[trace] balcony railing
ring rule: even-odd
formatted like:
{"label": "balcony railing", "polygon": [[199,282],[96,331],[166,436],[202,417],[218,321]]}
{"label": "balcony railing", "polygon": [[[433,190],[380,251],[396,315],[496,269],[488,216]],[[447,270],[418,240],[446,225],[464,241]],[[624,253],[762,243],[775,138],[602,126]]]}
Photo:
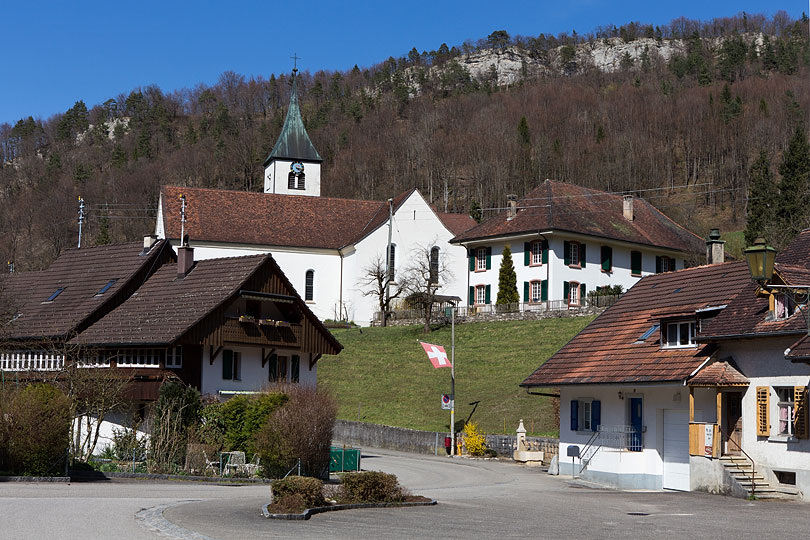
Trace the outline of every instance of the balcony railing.
{"label": "balcony railing", "polygon": [[257,320],[241,321],[237,319],[227,319],[223,327],[223,340],[227,342],[244,344],[288,346],[300,346],[302,329],[301,324],[283,323],[278,324]]}
{"label": "balcony railing", "polygon": [[62,369],[64,366],[64,356],[52,352],[36,351],[12,351],[0,353],[0,370],[5,371],[53,371]]}

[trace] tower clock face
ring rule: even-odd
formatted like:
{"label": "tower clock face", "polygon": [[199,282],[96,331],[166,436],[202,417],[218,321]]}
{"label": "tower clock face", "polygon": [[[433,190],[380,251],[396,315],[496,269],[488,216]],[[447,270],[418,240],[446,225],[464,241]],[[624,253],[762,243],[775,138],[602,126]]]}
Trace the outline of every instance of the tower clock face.
{"label": "tower clock face", "polygon": [[300,174],[304,172],[304,167],[302,163],[300,162],[293,162],[291,166],[291,171],[296,174]]}

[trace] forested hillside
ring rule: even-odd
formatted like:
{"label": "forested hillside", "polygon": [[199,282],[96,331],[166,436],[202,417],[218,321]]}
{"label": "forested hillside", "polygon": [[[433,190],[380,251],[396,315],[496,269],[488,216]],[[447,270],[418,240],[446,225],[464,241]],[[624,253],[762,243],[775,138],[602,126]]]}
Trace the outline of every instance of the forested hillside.
{"label": "forested hillside", "polygon": [[[437,206],[453,211],[491,212],[503,206],[507,193],[524,194],[546,177],[605,190],[636,192],[701,235],[710,226],[741,229],[744,223],[751,166],[763,150],[773,170],[773,183],[779,183],[778,165],[796,127],[807,121],[810,108],[808,20],[793,20],[782,11],[770,18],[746,14],[705,22],[678,19],[661,28],[637,23],[597,29],[591,34],[524,37],[497,31],[478,42],[409,53],[374,66],[342,72],[301,72],[298,86],[307,129],[323,158],[323,195],[383,199],[416,186]],[[87,202],[86,244],[133,239],[152,231],[159,185],[166,184],[261,191],[262,165],[282,126],[290,90],[290,74],[251,79],[226,71],[216,85],[167,92],[155,87],[139,88],[88,107],[80,98],[70,110],[45,120],[29,118],[0,126],[0,257],[15,261],[16,270],[41,268],[77,240],[77,197]]]}

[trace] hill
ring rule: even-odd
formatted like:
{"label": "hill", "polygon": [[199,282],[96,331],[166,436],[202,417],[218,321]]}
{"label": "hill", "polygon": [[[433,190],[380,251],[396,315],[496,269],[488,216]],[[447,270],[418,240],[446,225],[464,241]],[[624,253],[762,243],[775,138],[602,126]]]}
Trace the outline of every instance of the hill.
{"label": "hill", "polygon": [[[450,369],[433,369],[418,340],[444,346],[450,352],[450,327],[444,327],[428,335],[423,334],[420,326],[334,330],[334,334],[345,347],[339,356],[321,359],[318,366],[319,387],[329,389],[337,398],[339,405],[338,418],[433,431],[447,431],[451,413],[441,409],[441,394],[450,392]],[[590,322],[592,316],[531,321],[462,324],[456,326],[456,420],[472,417],[488,433],[512,433],[521,417],[527,429],[536,435],[557,433],[558,426],[552,398],[528,395],[518,384]]]}
{"label": "hill", "polygon": [[[324,159],[322,186],[324,195],[382,200],[416,186],[436,205],[446,210],[494,212],[504,206],[507,194],[523,195],[547,178],[609,191],[635,192],[702,236],[714,225],[726,230],[742,229],[751,165],[763,149],[776,166],[796,125],[810,124],[810,85],[806,84],[810,59],[806,17],[797,21],[779,11],[771,18],[743,13],[706,22],[678,19],[659,27],[637,23],[598,29],[588,34],[512,36],[500,30],[478,41],[390,58],[379,65],[340,72],[299,73],[300,101],[308,132]],[[225,71],[216,85],[166,92],[154,86],[138,88],[90,107],[80,100],[67,111],[48,119],[24,118],[0,128],[0,255],[19,270],[42,269],[66,247],[77,244],[77,196],[86,200],[85,245],[131,240],[151,231],[160,184],[260,191],[263,162],[280,132],[290,93],[289,75],[249,78]]]}

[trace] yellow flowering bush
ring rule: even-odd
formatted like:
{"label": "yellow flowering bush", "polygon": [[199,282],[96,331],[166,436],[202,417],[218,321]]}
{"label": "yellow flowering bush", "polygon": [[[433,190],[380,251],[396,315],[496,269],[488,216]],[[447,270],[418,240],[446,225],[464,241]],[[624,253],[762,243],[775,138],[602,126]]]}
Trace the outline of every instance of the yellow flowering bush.
{"label": "yellow flowering bush", "polygon": [[468,453],[473,456],[483,456],[486,450],[486,442],[485,433],[480,430],[478,424],[472,422],[470,423],[466,423],[463,429],[464,436],[464,440]]}

